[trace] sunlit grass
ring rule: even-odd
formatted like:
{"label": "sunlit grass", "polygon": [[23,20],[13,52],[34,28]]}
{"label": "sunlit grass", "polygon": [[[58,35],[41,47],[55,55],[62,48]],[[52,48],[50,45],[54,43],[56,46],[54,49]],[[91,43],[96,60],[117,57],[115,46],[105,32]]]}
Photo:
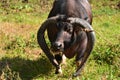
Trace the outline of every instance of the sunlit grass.
{"label": "sunlit grass", "polygon": [[[36,12],[26,12],[25,8],[23,11],[6,14],[0,14],[0,74],[2,73],[1,71],[6,67],[4,66],[9,65],[9,68],[14,72],[18,72],[21,79],[24,80],[119,80],[120,78],[120,73],[119,69],[120,65],[120,11],[115,9],[114,6],[118,1],[119,0],[115,0],[111,2],[110,2],[106,0],[98,0],[98,3],[95,3],[94,0],[92,1],[93,13],[93,23],[92,25],[95,31],[96,35],[96,43],[94,49],[89,58],[80,76],[76,78],[72,78],[72,75],[75,71],[76,67],[74,61],[74,59],[67,59],[67,64],[62,66],[63,74],[61,75],[55,75],[54,73],[55,69],[51,64],[44,54],[41,50],[37,42],[36,35],[38,29],[41,24],[46,20],[48,13],[42,13],[38,11]],[[20,4],[18,7],[14,6],[13,7],[20,8]],[[110,4],[114,4],[113,5],[112,9]],[[47,40],[48,45],[49,45],[49,41]]]}
{"label": "sunlit grass", "polygon": [[38,14],[34,13],[36,14],[32,13],[34,14],[30,13],[31,14],[27,13],[29,14],[25,13],[27,14],[23,13],[14,13],[12,14],[4,15],[0,15],[1,16],[0,21],[1,22],[9,22],[20,23],[24,24],[22,23],[26,24],[37,25],[41,24],[44,20],[45,18],[46,20],[46,18],[48,14],[49,13],[42,14],[36,13]]}

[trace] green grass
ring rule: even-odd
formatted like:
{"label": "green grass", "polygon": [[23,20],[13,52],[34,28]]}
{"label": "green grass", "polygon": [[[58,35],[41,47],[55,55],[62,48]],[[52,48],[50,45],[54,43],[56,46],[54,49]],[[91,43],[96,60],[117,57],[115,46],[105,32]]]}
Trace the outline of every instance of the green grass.
{"label": "green grass", "polygon": [[[55,69],[51,64],[39,47],[36,37],[37,32],[40,25],[46,19],[51,7],[52,0],[51,0],[47,2],[46,0],[39,2],[32,0],[28,3],[20,3],[22,2],[15,3],[18,1],[10,0],[14,2],[10,2],[6,4],[10,7],[7,7],[9,8],[1,7],[0,8],[0,78],[8,79],[6,78],[9,77],[12,79],[15,78],[15,80],[20,80],[18,79],[27,80],[119,80],[120,78],[120,69],[119,71],[120,65],[120,11],[116,6],[119,1],[120,0],[98,0],[96,3],[96,0],[92,0],[91,2],[93,13],[93,27],[95,31],[96,35],[96,43],[94,49],[89,58],[83,71],[82,72],[81,76],[74,78],[71,77],[72,75],[75,71],[76,67],[74,61],[74,59],[67,59],[67,64],[63,66],[63,73],[65,74],[59,75],[55,75],[54,73]],[[49,41],[47,40],[48,45],[49,45]],[[11,5],[8,4],[12,3]],[[14,5],[12,4],[17,3]],[[44,4],[44,7],[40,7],[43,6]],[[1,1],[0,4],[1,6]]]}

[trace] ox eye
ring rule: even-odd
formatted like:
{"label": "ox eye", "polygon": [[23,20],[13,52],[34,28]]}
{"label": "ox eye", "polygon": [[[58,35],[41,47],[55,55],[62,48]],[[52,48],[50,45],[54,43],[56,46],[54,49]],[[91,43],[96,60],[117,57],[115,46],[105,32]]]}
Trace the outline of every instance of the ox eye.
{"label": "ox eye", "polygon": [[64,24],[62,23],[57,23],[57,28],[60,29],[60,27]]}
{"label": "ox eye", "polygon": [[72,33],[72,29],[69,29],[68,31],[71,35]]}
{"label": "ox eye", "polygon": [[66,26],[64,29],[65,31],[71,34],[72,33],[72,29],[70,27]]}

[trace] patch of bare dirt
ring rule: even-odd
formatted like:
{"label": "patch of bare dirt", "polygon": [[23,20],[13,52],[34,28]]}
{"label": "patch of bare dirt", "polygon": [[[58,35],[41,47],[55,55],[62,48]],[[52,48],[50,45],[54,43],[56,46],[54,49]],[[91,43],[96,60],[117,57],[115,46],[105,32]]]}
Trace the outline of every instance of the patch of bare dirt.
{"label": "patch of bare dirt", "polygon": [[[13,23],[5,22],[1,22],[0,25],[0,56],[5,54],[7,52],[2,48],[5,48],[3,47],[7,45],[3,43],[5,43],[5,41],[10,41],[10,42],[14,40],[16,36],[22,36],[24,38],[29,40],[31,36],[31,34],[32,34],[36,35],[38,28],[38,26],[34,26],[26,24],[21,24]],[[40,49],[28,49],[30,48],[27,49],[26,47],[25,51],[26,53],[30,55],[30,54],[34,54],[36,57],[42,53]],[[10,38],[5,38],[7,36]],[[10,40],[5,40],[8,39]]]}
{"label": "patch of bare dirt", "polygon": [[9,36],[17,36],[22,35],[20,36],[26,37],[30,35],[30,33],[35,32],[37,27],[35,26],[28,25],[20,24],[12,23],[6,22],[4,23],[0,23],[0,33],[2,33]]}
{"label": "patch of bare dirt", "polygon": [[39,48],[35,48],[33,49],[26,47],[25,50],[26,55],[29,57],[32,55],[33,58],[34,56],[34,59],[40,58],[38,57],[43,53],[41,49]]}

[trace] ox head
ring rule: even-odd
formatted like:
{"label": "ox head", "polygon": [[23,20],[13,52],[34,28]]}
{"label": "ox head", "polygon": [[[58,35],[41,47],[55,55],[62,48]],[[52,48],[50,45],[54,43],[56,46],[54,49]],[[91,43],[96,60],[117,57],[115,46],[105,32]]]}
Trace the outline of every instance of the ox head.
{"label": "ox head", "polygon": [[[38,32],[37,37],[38,42],[40,46],[45,53],[49,59],[51,59],[49,58],[54,56],[50,55],[50,51],[45,41],[44,34],[45,30],[47,29],[48,25],[55,24],[57,27],[56,26],[57,32],[55,39],[52,43],[52,47],[53,51],[65,51],[63,50],[73,44],[75,40],[74,38],[76,35],[74,33],[74,26],[80,26],[78,27],[83,28],[84,31],[85,29],[88,39],[88,44],[89,42],[88,47],[88,48],[89,53],[92,49],[94,45],[95,37],[93,30],[93,29],[89,23],[84,20],[83,20],[79,18],[69,18],[65,19],[69,22],[67,22],[59,20],[60,16],[54,16],[56,17],[52,17],[46,20],[41,26]],[[55,62],[53,61],[52,61],[53,63]]]}

